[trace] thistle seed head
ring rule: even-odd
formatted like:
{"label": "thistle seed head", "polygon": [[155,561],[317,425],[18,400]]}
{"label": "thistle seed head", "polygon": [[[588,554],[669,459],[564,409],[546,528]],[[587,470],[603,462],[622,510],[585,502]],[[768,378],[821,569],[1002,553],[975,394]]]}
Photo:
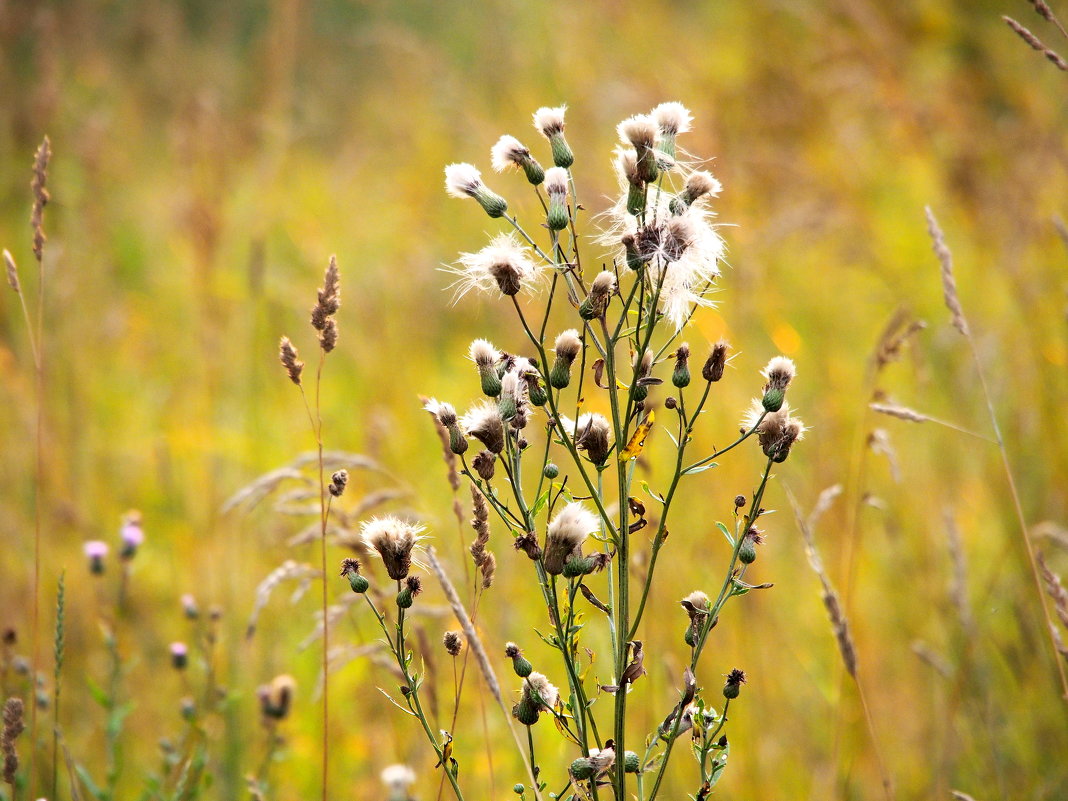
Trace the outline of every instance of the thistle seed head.
{"label": "thistle seed head", "polygon": [[394,580],[402,580],[407,577],[411,566],[411,557],[413,549],[425,539],[422,526],[413,525],[391,515],[366,521],[361,526],[361,533],[365,544],[379,554],[390,578]]}

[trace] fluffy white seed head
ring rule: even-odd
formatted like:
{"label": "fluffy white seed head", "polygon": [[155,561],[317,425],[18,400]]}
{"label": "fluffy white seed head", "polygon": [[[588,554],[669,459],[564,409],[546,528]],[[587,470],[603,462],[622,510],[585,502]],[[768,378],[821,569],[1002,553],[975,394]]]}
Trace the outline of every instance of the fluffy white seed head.
{"label": "fluffy white seed head", "polygon": [[544,187],[546,192],[551,196],[566,197],[568,190],[568,174],[567,170],[561,167],[553,167],[546,170],[545,175]]}
{"label": "fluffy white seed head", "polygon": [[616,129],[621,141],[632,145],[636,148],[651,148],[655,145],[658,134],[658,125],[650,115],[635,115],[620,122]]}
{"label": "fluffy white seed head", "polygon": [[695,200],[706,195],[716,196],[722,191],[722,184],[709,172],[704,170],[698,170],[691,173],[687,178],[685,186],[685,193],[691,203]]}
{"label": "fluffy white seed head", "polygon": [[555,341],[555,352],[556,356],[565,360],[569,363],[573,362],[581,350],[581,340],[577,329],[569,329],[560,333]]}
{"label": "fluffy white seed head", "polygon": [[487,400],[483,400],[467,411],[460,421],[461,427],[468,436],[474,436],[488,449],[494,453],[499,453],[504,449],[505,441],[505,436],[502,418],[497,403]]}
{"label": "fluffy white seed head", "polygon": [[436,418],[441,425],[448,427],[455,425],[458,419],[455,409],[451,404],[432,398],[425,402],[423,408]]}
{"label": "fluffy white seed head", "polygon": [[707,594],[698,590],[692,592],[683,599],[684,605],[687,604],[697,609],[706,610],[710,609],[710,600]]}
{"label": "fluffy white seed head", "polygon": [[614,154],[613,165],[621,186],[624,189],[630,185],[641,183],[637,170],[637,154],[632,148],[617,147]]}
{"label": "fluffy white seed head", "polygon": [[532,672],[524,681],[524,690],[529,696],[534,701],[543,709],[548,711],[555,707],[559,699],[559,691],[542,673]]}
{"label": "fluffy white seed head", "polygon": [[480,172],[475,166],[468,163],[454,163],[445,167],[445,185],[446,191],[450,196],[458,198],[472,197],[484,187]]}
{"label": "fluffy white seed head", "polygon": [[607,296],[614,292],[616,285],[615,274],[606,270],[599,273],[594,279],[591,285],[591,294],[602,296]]}
{"label": "fluffy white seed head", "polygon": [[581,544],[589,534],[599,529],[599,522],[598,517],[586,508],[584,504],[576,501],[568,504],[556,515],[550,523],[547,530],[547,540],[565,543],[568,547],[568,553]]}
{"label": "fluffy white seed head", "polygon": [[401,764],[395,764],[386,767],[380,774],[381,781],[389,793],[391,798],[406,798],[410,787],[416,782],[415,772],[409,766]]}
{"label": "fluffy white seed head", "polygon": [[490,293],[497,291],[504,294],[513,295],[523,288],[536,289],[541,284],[541,270],[531,257],[529,248],[520,244],[512,232],[497,235],[487,246],[474,253],[461,253],[458,267],[445,269],[458,277],[452,285],[456,301],[472,290]]}
{"label": "fluffy white seed head", "polygon": [[540,107],[533,115],[533,122],[535,129],[539,131],[543,136],[549,137],[563,132],[565,125],[565,117],[566,105],[562,105],[557,107]]}
{"label": "fluffy white seed head", "polygon": [[672,135],[689,131],[692,126],[692,116],[689,110],[679,102],[665,102],[653,109],[650,115],[663,134]]}
{"label": "fluffy white seed head", "polygon": [[469,351],[469,357],[478,367],[485,367],[494,365],[501,359],[501,353],[487,340],[479,338],[473,341],[470,346]]}
{"label": "fluffy white seed head", "polygon": [[393,516],[379,517],[361,523],[361,532],[364,543],[379,554],[391,579],[402,580],[407,576],[410,568],[412,550],[425,539],[423,535],[424,527],[412,524]]}
{"label": "fluffy white seed head", "polygon": [[776,356],[769,361],[762,374],[766,380],[766,390],[773,389],[785,391],[793,379],[796,373],[796,367],[792,360],[783,356]]}
{"label": "fluffy white seed head", "polygon": [[522,161],[530,157],[530,151],[515,137],[507,134],[502,136],[491,149],[491,163],[494,170],[502,172],[510,168],[518,168],[522,166]]}

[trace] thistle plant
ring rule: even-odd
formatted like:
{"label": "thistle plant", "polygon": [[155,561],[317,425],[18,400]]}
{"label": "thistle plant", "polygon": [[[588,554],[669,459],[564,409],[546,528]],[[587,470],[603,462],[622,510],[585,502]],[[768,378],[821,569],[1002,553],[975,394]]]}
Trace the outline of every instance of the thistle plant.
{"label": "thistle plant", "polygon": [[[462,415],[450,401],[426,402],[476,498],[476,560],[488,541],[487,508],[507,531],[518,554],[531,563],[532,588],[548,611],[548,629],[540,636],[559,653],[559,665],[532,665],[515,642],[500,645],[518,680],[510,724],[525,727],[527,775],[514,789],[520,797],[588,799],[656,799],[675,746],[686,736],[699,767],[693,796],[705,799],[726,765],[728,708],[739,699],[746,674],[730,665],[704,665],[701,660],[727,601],[758,588],[744,580],[762,541],[763,498],[775,465],[784,462],[806,429],[792,414],[786,395],[795,373],[793,362],[779,355],[770,360],[733,442],[709,453],[693,453],[693,435],[731,358],[728,342],[718,341],[691,366],[691,347],[681,339],[696,310],[710,304],[725,250],[709,205],[721,188],[714,176],[688,160],[677,139],[691,128],[691,113],[675,102],[620,122],[614,164],[620,192],[591,233],[585,233],[575,179],[576,157],[565,139],[565,108],[541,108],[534,115],[535,129],[547,140],[552,166],[545,169],[521,140],[506,134],[491,148],[495,170],[521,174],[516,191],[533,191],[543,214],[522,222],[471,163],[445,167],[445,188],[452,197],[473,199],[500,228],[481,250],[462,253],[451,272],[456,302],[477,291],[514,309],[516,342],[507,352],[483,338],[471,344],[473,402]],[[628,708],[641,701],[644,653],[642,631],[676,499],[682,481],[703,482],[718,458],[735,449],[760,461],[759,479],[749,492],[724,497],[733,525],[717,524],[730,546],[718,588],[697,589],[681,601],[679,646],[688,649],[677,702],[654,731],[636,731],[628,722]],[[418,719],[458,800],[463,798],[453,743],[463,733],[433,730],[419,697],[423,678],[406,638],[405,619],[421,587],[416,563],[423,530],[391,517],[364,524],[367,546],[379,555],[396,587],[396,602],[381,610],[354,559],[341,568],[354,592],[365,595],[404,679],[397,705]],[[670,473],[637,483],[634,472],[648,440],[662,432],[676,448]],[[539,763],[536,742],[550,730],[541,720],[550,719],[575,750],[570,767]],[[604,626],[611,641],[609,665],[591,665],[593,651],[584,648],[587,626]],[[450,598],[455,597],[431,550],[426,555]],[[579,596],[597,611],[593,624],[582,621]],[[649,543],[646,570],[635,570],[635,553]],[[483,668],[491,692],[500,694],[491,667]],[[594,675],[613,677],[608,684],[595,685]],[[738,448],[752,439],[752,452]]]}

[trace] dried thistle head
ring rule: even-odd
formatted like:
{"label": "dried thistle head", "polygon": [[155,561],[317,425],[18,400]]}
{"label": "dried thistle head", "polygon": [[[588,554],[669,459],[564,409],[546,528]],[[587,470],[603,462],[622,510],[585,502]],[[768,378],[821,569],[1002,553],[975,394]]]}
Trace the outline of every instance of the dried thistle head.
{"label": "dried thistle head", "polygon": [[755,398],[741,424],[747,432],[757,425],[758,440],[765,455],[777,462],[783,462],[788,456],[791,448],[794,443],[803,439],[807,429],[799,419],[791,417],[789,405],[784,402],[778,410],[773,412],[766,411],[766,404]]}
{"label": "dried thistle head", "polygon": [[394,580],[402,580],[407,577],[411,566],[412,551],[424,538],[422,533],[425,529],[421,526],[411,524],[392,516],[374,518],[361,524],[361,533],[365,544],[379,554],[390,578]]}
{"label": "dried thistle head", "polygon": [[714,345],[712,350],[702,369],[702,377],[709,382],[717,382],[722,378],[727,360],[729,345],[726,341],[721,339]]}
{"label": "dried thistle head", "polygon": [[297,386],[301,386],[301,376],[304,366],[304,362],[299,359],[298,352],[288,337],[283,336],[280,341],[279,357],[282,364],[285,368],[290,379]]}
{"label": "dried thistle head", "polygon": [[451,656],[455,657],[459,655],[463,648],[463,639],[460,631],[446,631],[443,637],[443,645],[447,653]]}
{"label": "dried thistle head", "polygon": [[567,387],[570,382],[571,368],[582,347],[580,336],[576,329],[567,329],[557,336],[554,350],[555,356],[553,365],[548,376],[550,385],[555,388],[560,389]]}
{"label": "dried thistle head", "polygon": [[296,689],[296,680],[288,674],[277,675],[270,683],[258,687],[257,694],[260,702],[261,712],[265,720],[279,721],[287,717],[291,708]]}
{"label": "dried thistle head", "polygon": [[654,119],[647,115],[636,115],[625,120],[618,125],[617,131],[622,141],[630,143],[635,149],[637,158],[635,168],[639,179],[646,184],[656,181],[658,171],[657,158],[654,152],[659,136],[659,129]]}
{"label": "dried thistle head", "polygon": [[676,156],[676,138],[679,133],[689,132],[692,126],[692,116],[689,110],[679,102],[665,102],[654,108],[650,114],[660,131],[660,149],[673,160]]}
{"label": "dried thistle head", "polygon": [[587,457],[595,464],[599,465],[605,463],[611,448],[610,441],[611,425],[605,417],[598,413],[585,413],[579,417],[574,429],[574,440],[577,448],[586,452]]}
{"label": "dried thistle head", "polygon": [[342,469],[332,473],[331,482],[328,488],[330,494],[334,497],[340,497],[344,492],[348,482],[349,476],[347,470]]}
{"label": "dried thistle head", "polygon": [[496,455],[494,452],[487,450],[481,450],[475,457],[472,464],[475,470],[482,479],[488,481],[493,478],[495,473]]}

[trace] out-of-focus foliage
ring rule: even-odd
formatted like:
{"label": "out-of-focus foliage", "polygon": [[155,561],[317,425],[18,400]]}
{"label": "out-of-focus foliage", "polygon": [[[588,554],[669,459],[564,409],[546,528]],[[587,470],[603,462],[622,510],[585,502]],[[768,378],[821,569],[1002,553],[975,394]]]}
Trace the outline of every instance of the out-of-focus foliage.
{"label": "out-of-focus foliage", "polygon": [[[782,486],[810,507],[821,489],[840,482],[846,489],[816,534],[851,618],[875,731],[900,798],[945,798],[952,787],[982,799],[1068,796],[1068,719],[995,446],[944,428],[871,415],[872,354],[882,328],[900,307],[929,325],[876,381],[899,402],[985,435],[990,426],[967,346],[949,325],[922,214],[926,203],[938,214],[956,258],[960,294],[988,371],[1029,523],[1068,520],[1066,253],[1052,219],[1067,214],[1065,76],[1018,40],[999,18],[1006,10],[1059,44],[1025,1],[829,2],[325,2],[72,2],[0,4],[0,243],[16,256],[28,295],[36,293],[28,223],[30,156],[45,132],[55,149],[47,221],[43,642],[50,642],[52,595],[60,569],[68,569],[63,731],[72,753],[93,765],[104,743],[86,681],[104,682],[108,660],[96,623],[105,584],[84,569],[82,541],[115,538],[122,511],[140,508],[148,540],[136,561],[118,644],[130,662],[126,685],[135,705],[126,723],[124,797],[133,797],[143,771],[158,764],[156,741],[181,730],[182,678],[170,669],[169,641],[189,637],[177,598],[184,591],[224,610],[218,670],[233,699],[211,723],[213,796],[234,799],[264,754],[255,687],[286,671],[300,684],[275,777],[283,797],[309,797],[318,785],[317,646],[297,648],[314,626],[314,600],[272,599],[252,640],[243,637],[258,582],[285,559],[313,560],[314,550],[285,543],[306,521],[268,513],[220,513],[230,493],[312,445],[301,401],[275,359],[281,332],[313,351],[306,315],[329,254],[337,253],[343,276],[340,341],[323,386],[327,447],[371,455],[397,479],[355,472],[351,497],[400,483],[411,492],[399,502],[424,517],[458,577],[462,555],[437,438],[416,396],[429,393],[463,405],[478,389],[462,355],[475,335],[503,347],[509,308],[469,297],[452,307],[439,266],[495,229],[485,216],[441,191],[441,166],[460,159],[488,167],[488,149],[504,131],[542,146],[528,124],[535,107],[566,102],[581,202],[595,213],[615,186],[608,165],[617,120],[668,99],[685,102],[697,118],[688,149],[708,154],[725,190],[717,205],[730,251],[717,310],[700,313],[687,338],[697,354],[723,334],[740,350],[713,406],[718,445],[729,440],[767,357],[781,351],[799,363],[792,401],[813,429],[770,491],[769,541],[751,575],[776,584],[725,614],[707,658],[726,671],[742,666],[751,679],[732,710],[732,761],[717,791],[736,798],[874,798],[880,791],[875,757],[854,689],[842,680],[842,666]],[[710,520],[727,517],[735,494],[751,491],[760,460],[757,452],[694,479],[664,555],[672,574],[652,599],[660,627],[645,644],[648,679],[633,695],[652,727],[674,704],[685,618],[677,599],[714,580],[727,548]],[[34,374],[20,308],[6,287],[0,307],[0,517],[3,621],[29,642],[34,484]],[[383,765],[408,761],[420,775],[419,797],[434,798],[438,781],[419,735],[372,688],[397,682],[363,658],[335,674],[334,797],[373,798]],[[498,579],[481,611],[481,626],[503,673],[503,640],[521,640],[535,664],[541,652],[530,630],[545,614],[526,589],[528,565],[498,541]],[[478,683],[470,670],[456,747],[465,779],[502,799],[520,770],[513,750],[485,756]],[[975,630],[965,631],[947,590],[952,573],[942,516],[952,509],[963,536]],[[522,216],[537,208],[520,177],[492,180]],[[874,427],[887,431],[901,472],[864,447]],[[693,765],[682,758],[671,770],[669,796],[694,791]],[[1036,538],[1057,572],[1068,571],[1064,545]],[[355,644],[372,629],[356,612],[338,636]],[[437,648],[440,697],[451,698],[451,669]],[[489,736],[500,742],[505,729],[487,700]],[[444,622],[427,617],[428,638],[436,645]],[[575,756],[559,748],[560,772]]]}

